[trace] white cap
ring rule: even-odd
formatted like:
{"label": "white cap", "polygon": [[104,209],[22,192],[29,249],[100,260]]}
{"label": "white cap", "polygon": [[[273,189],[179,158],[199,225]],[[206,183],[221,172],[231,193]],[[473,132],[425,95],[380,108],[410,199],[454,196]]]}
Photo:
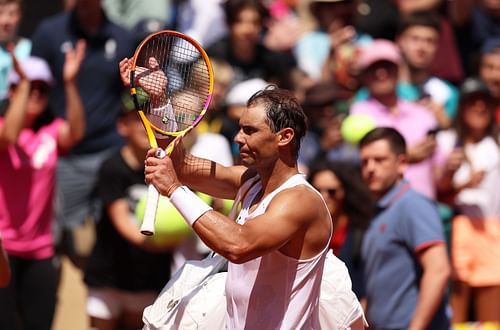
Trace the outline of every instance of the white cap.
{"label": "white cap", "polygon": [[257,92],[264,89],[268,84],[266,81],[260,78],[254,78],[247,80],[243,81],[233,86],[229,91],[226,96],[225,101],[226,105],[230,106],[241,105],[246,105],[248,100],[252,96]]}
{"label": "white cap", "polygon": [[[45,60],[41,58],[32,56],[27,58],[20,60],[20,64],[25,73],[27,77],[30,81],[43,81],[51,85],[53,84],[53,77],[49,66]],[[8,77],[8,81],[10,85],[19,83],[20,78],[16,71],[12,68],[9,73]]]}

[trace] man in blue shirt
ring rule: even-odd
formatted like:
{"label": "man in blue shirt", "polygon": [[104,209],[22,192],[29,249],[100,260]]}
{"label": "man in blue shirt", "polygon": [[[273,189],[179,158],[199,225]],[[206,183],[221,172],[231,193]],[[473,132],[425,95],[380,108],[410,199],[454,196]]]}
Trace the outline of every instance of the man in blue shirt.
{"label": "man in blue shirt", "polygon": [[365,235],[362,247],[362,254],[366,291],[366,311],[371,329],[449,329],[449,322],[446,312],[445,290],[450,273],[450,267],[441,223],[436,207],[432,201],[414,191],[402,176],[407,165],[406,146],[404,139],[398,131],[392,128],[380,127],[369,132],[360,142],[360,153],[363,177],[368,187],[377,200],[376,216],[372,221]]}

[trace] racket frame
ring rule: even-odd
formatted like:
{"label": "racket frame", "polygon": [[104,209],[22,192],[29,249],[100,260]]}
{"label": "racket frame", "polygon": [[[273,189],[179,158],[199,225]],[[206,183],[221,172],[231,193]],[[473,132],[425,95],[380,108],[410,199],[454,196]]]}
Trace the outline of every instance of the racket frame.
{"label": "racket frame", "polygon": [[[145,38],[138,46],[131,60],[130,67],[130,94],[133,100],[135,108],[145,129],[151,148],[158,148],[159,146],[155,134],[156,133],[174,138],[168,145],[166,149],[157,152],[156,157],[162,158],[166,155],[170,155],[174,148],[182,139],[186,134],[199,124],[208,109],[212,96],[214,83],[213,70],[208,56],[200,44],[192,38],[182,33],[171,30],[163,30],[154,33]],[[136,61],[144,45],[154,38],[161,34],[165,34],[183,39],[192,45],[200,54],[207,67],[209,80],[207,97],[203,105],[202,110],[192,124],[180,131],[174,132],[168,132],[159,128],[149,121],[144,111],[141,107],[138,99],[135,79]],[[159,196],[160,195],[155,186],[149,183],[146,206],[144,214],[144,218],[140,229],[141,233],[148,236],[154,235],[154,228]]]}

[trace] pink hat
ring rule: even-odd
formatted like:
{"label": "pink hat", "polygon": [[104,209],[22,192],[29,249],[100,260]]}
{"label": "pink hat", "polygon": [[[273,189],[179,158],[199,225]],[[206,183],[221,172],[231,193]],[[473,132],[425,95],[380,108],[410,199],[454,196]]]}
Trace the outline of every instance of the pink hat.
{"label": "pink hat", "polygon": [[388,40],[382,39],[374,39],[373,42],[360,46],[360,49],[357,61],[357,65],[360,70],[364,70],[365,69],[374,63],[380,61],[388,61],[397,64],[399,64],[401,60],[400,50],[394,43]]}
{"label": "pink hat", "polygon": [[[53,77],[51,71],[47,62],[43,59],[38,57],[30,56],[30,57],[20,60],[20,64],[25,73],[27,77],[30,81],[43,81],[50,85],[54,84],[53,83]],[[20,77],[14,69],[11,69],[8,76],[8,80],[9,84],[18,84]]]}

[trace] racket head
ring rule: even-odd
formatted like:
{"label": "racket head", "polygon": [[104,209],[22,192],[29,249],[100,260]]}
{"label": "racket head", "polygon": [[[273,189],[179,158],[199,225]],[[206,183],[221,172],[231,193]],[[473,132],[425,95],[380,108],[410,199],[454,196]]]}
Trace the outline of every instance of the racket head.
{"label": "racket head", "polygon": [[156,134],[175,137],[186,133],[200,122],[207,110],[211,100],[213,89],[213,72],[208,56],[199,43],[190,37],[178,32],[169,30],[164,30],[152,34],[145,38],[137,48],[130,64],[130,73],[131,93],[136,109],[144,114],[141,118],[146,120],[148,124]]}

